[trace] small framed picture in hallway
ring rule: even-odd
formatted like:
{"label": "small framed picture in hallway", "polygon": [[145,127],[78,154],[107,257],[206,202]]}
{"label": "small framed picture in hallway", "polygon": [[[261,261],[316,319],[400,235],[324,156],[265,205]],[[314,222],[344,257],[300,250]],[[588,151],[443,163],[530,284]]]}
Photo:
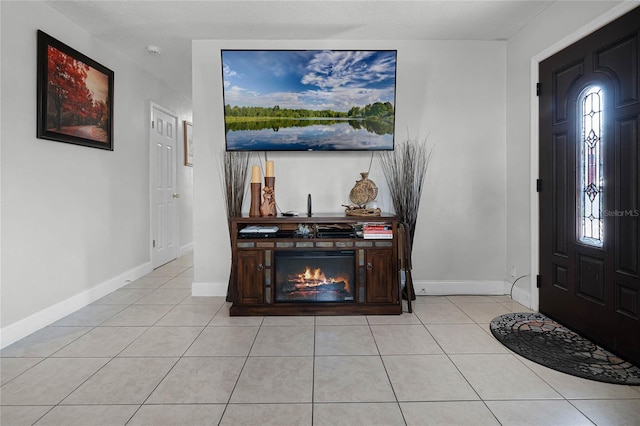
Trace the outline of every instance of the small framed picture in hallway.
{"label": "small framed picture in hallway", "polygon": [[193,127],[191,122],[185,120],[183,121],[184,135],[184,157],[185,155],[184,164],[186,166],[193,166]]}
{"label": "small framed picture in hallway", "polygon": [[37,62],[37,138],[39,138],[108,150],[113,150],[113,106],[114,72],[42,31],[38,31]]}

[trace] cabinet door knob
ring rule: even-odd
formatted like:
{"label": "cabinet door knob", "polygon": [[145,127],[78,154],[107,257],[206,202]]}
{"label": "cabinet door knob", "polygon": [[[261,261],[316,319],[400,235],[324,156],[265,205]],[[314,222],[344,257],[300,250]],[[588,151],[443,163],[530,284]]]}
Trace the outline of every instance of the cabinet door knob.
{"label": "cabinet door knob", "polygon": [[370,262],[366,264],[368,265],[366,266],[367,270],[372,270],[373,268],[372,262],[371,264]]}
{"label": "cabinet door knob", "polygon": [[257,271],[262,271],[264,270],[264,266],[263,264],[259,264],[257,268],[259,270]]}

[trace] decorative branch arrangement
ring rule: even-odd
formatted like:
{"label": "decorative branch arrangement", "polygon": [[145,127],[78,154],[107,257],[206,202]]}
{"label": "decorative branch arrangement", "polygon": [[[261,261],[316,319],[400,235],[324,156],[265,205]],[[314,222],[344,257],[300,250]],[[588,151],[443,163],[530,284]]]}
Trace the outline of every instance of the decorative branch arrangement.
{"label": "decorative branch arrangement", "polygon": [[433,148],[427,146],[427,139],[420,140],[409,137],[404,141],[397,144],[394,151],[380,151],[380,158],[382,169],[390,191],[391,198],[396,214],[400,220],[409,226],[410,244],[412,245],[414,236],[422,190],[425,177],[433,152]]}
{"label": "decorative branch arrangement", "polygon": [[247,176],[249,168],[250,152],[232,151],[224,151],[222,157],[223,159],[225,200],[226,202],[227,214],[229,218],[241,216],[243,203],[247,186]]}
{"label": "decorative branch arrangement", "polygon": [[425,177],[433,152],[433,148],[427,148],[427,139],[419,140],[410,137],[396,146],[394,151],[384,151],[380,153],[381,166],[389,188],[391,198],[395,211],[401,222],[405,224],[408,229],[408,242],[405,246],[406,254],[406,260],[404,264],[406,280],[402,297],[408,300],[415,300],[415,294],[411,272],[411,256],[417,219],[422,190]]}
{"label": "decorative branch arrangement", "polygon": [[[224,192],[228,219],[241,216],[243,203],[247,186],[247,176],[249,168],[250,152],[228,151],[224,151],[221,156],[221,160],[223,164],[223,178]],[[226,301],[230,302],[233,301],[231,295],[231,274],[227,290]],[[230,225],[228,230],[231,231]]]}

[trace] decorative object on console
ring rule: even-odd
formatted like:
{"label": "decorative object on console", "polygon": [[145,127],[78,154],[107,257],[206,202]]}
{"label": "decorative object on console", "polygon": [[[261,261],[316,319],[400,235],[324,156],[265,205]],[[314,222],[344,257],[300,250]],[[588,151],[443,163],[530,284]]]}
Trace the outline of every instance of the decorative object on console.
{"label": "decorative object on console", "polygon": [[[263,190],[263,201],[260,207],[260,212],[261,216],[276,216],[276,212],[275,203],[273,192],[273,186],[267,186],[267,183],[265,183],[265,187]],[[265,178],[265,182],[268,178]]]}
{"label": "decorative object on console", "polygon": [[252,166],[251,191],[251,202],[250,207],[249,216],[256,217],[261,215],[260,207],[261,201],[261,191],[260,170],[259,166]]}
{"label": "decorative object on console", "polygon": [[251,217],[257,217],[261,216],[261,184],[260,182],[256,183],[252,182],[251,185],[251,201],[249,215]]}
{"label": "decorative object on console", "polygon": [[381,208],[362,208],[354,206],[344,205],[342,206],[345,207],[345,214],[348,216],[353,216],[370,217],[381,216]]}
{"label": "decorative object on console", "polygon": [[365,206],[367,202],[374,201],[376,198],[378,193],[378,189],[376,185],[373,181],[368,178],[368,172],[361,172],[361,180],[356,181],[355,185],[351,190],[349,196],[350,200],[357,205],[361,207]]}
{"label": "decorative object on console", "polygon": [[299,224],[298,226],[297,233],[296,235],[301,238],[308,238],[313,236],[313,233],[312,229],[309,225],[303,224]]}
{"label": "decorative object on console", "polygon": [[[379,156],[381,164],[389,189],[391,198],[395,211],[401,222],[405,224],[408,229],[408,242],[407,247],[409,251],[407,258],[411,258],[411,253],[424,180],[433,152],[433,148],[427,146],[427,139],[419,140],[408,136],[405,141],[397,144],[394,151],[380,152]],[[413,283],[408,280],[406,284],[411,286],[411,293],[414,299]],[[410,269],[410,260],[408,263]]]}
{"label": "decorative object on console", "polygon": [[355,185],[351,190],[349,196],[350,200],[357,206],[346,206],[345,214],[352,216],[378,216],[381,214],[381,210],[377,207],[377,203],[373,206],[368,207],[367,204],[374,202],[378,194],[378,188],[374,182],[368,178],[369,172],[361,172],[361,180],[356,181]]}
{"label": "decorative object on console", "polygon": [[265,185],[263,197],[264,199],[260,208],[261,216],[276,216],[277,214],[274,190],[275,192],[275,186],[274,165],[273,161],[266,161]]}

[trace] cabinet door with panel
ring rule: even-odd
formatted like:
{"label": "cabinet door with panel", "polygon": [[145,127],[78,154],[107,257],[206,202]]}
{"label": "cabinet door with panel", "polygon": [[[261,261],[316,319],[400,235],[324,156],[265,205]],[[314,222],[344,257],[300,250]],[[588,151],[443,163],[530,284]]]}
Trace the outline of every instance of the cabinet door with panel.
{"label": "cabinet door with panel", "polygon": [[393,251],[388,249],[370,249],[366,251],[366,299],[367,303],[394,303],[394,287],[391,283],[393,282]]}
{"label": "cabinet door with panel", "polygon": [[237,302],[241,304],[260,304],[264,303],[264,250],[237,250],[237,266],[236,281],[238,300]]}

